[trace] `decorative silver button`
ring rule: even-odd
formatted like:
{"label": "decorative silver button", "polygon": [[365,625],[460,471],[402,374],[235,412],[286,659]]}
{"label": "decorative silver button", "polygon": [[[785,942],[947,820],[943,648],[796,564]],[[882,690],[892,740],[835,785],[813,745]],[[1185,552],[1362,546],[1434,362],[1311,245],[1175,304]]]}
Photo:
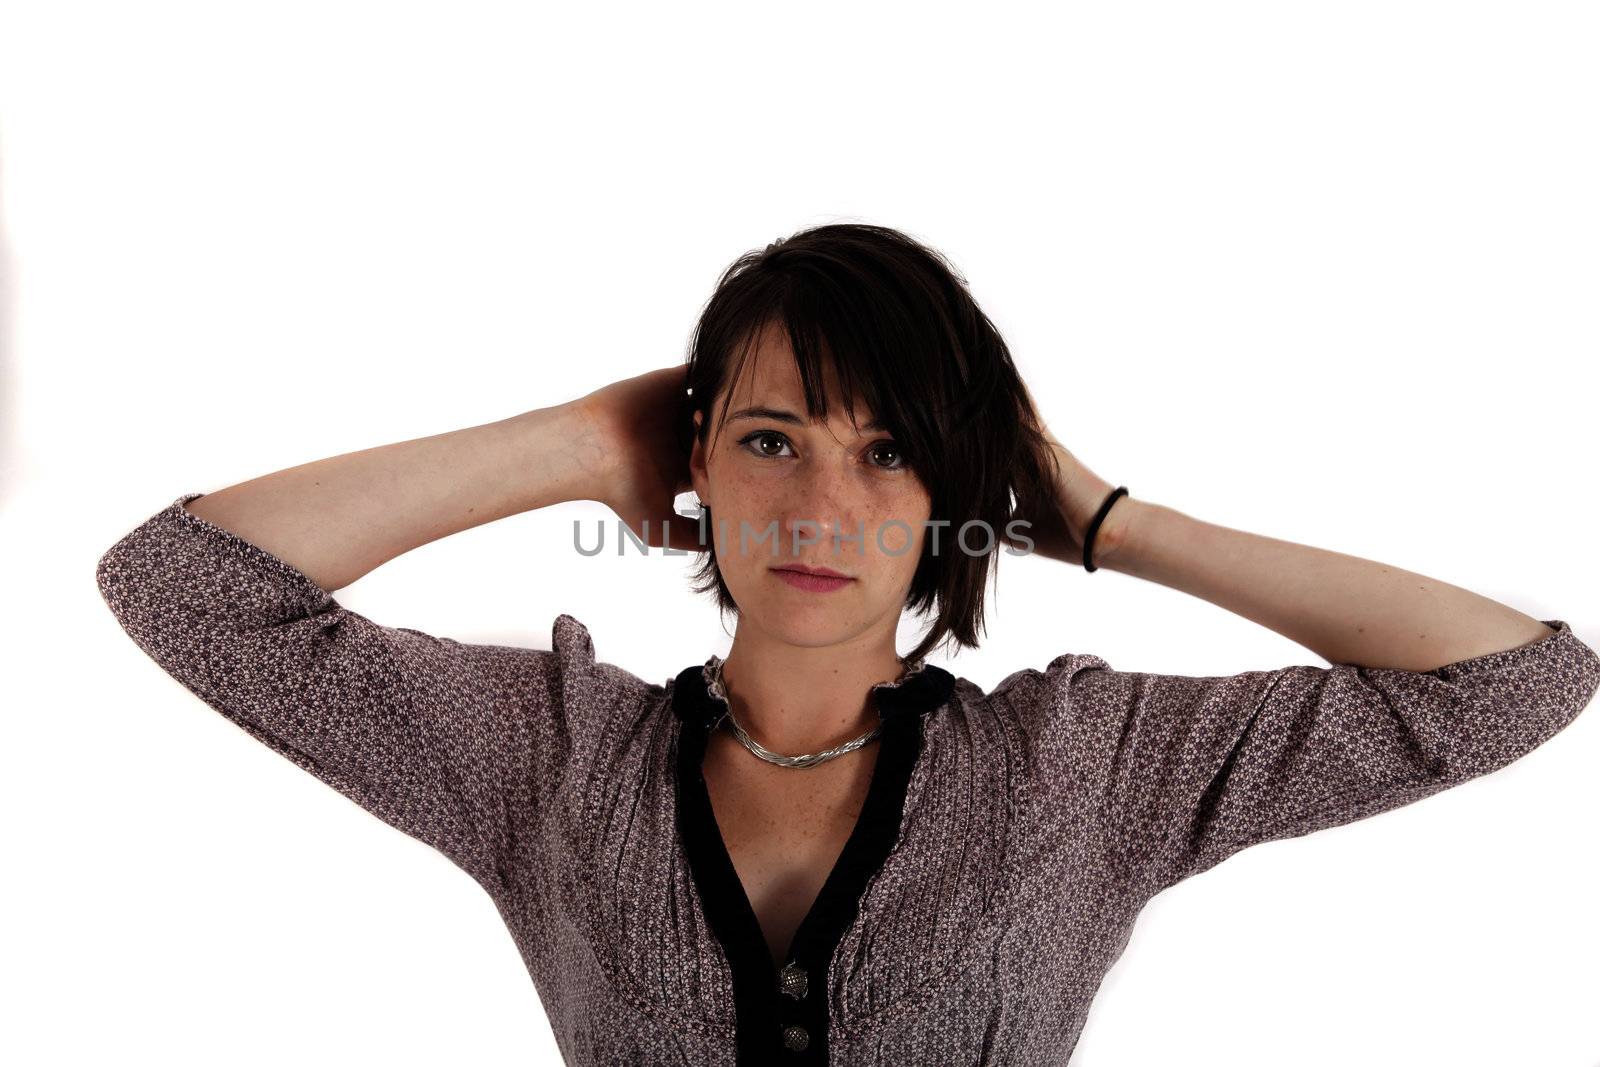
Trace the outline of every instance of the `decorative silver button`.
{"label": "decorative silver button", "polygon": [[808,987],[808,976],[806,971],[791,960],[781,971],[779,975],[780,990],[784,994],[796,1000],[803,999],[806,995]]}
{"label": "decorative silver button", "polygon": [[793,1025],[786,1028],[783,1033],[784,1046],[789,1050],[798,1052],[805,1049],[809,1042],[809,1036],[806,1030],[799,1026]]}

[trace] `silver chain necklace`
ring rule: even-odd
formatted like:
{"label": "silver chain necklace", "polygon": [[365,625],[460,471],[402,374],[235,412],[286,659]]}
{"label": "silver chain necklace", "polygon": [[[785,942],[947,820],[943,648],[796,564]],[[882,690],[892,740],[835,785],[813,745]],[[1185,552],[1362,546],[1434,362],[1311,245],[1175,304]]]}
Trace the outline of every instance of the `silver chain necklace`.
{"label": "silver chain necklace", "polygon": [[[725,712],[713,725],[713,729],[724,721],[730,725],[731,731],[740,744],[759,758],[771,764],[787,767],[808,767],[831,760],[860,748],[878,736],[882,728],[882,720],[868,732],[823,752],[790,756],[773,752],[756,742],[735,720],[722,681],[722,659],[714,655],[706,662],[703,672],[708,692],[724,704]],[[895,682],[875,683],[870,689],[896,688],[923,669],[925,663],[919,659],[905,663],[901,676]]]}

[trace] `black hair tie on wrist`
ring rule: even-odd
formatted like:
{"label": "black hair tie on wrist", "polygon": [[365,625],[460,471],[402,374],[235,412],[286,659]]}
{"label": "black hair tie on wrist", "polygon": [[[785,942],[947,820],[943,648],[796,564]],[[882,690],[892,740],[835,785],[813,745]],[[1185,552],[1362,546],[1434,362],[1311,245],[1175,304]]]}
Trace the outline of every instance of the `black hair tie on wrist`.
{"label": "black hair tie on wrist", "polygon": [[1118,498],[1127,495],[1129,491],[1126,486],[1120,486],[1109,494],[1088,526],[1084,541],[1083,564],[1085,571],[1092,572],[1098,568],[1091,561],[1092,548],[1097,532],[1109,511]]}

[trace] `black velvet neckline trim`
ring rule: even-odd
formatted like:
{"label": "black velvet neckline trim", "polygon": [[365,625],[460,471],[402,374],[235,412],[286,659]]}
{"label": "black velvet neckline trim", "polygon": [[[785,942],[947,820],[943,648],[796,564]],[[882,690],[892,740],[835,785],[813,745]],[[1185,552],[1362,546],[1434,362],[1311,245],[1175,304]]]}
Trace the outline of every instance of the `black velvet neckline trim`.
{"label": "black velvet neckline trim", "polygon": [[[777,966],[721,836],[701,769],[710,731],[726,710],[722,702],[708,693],[702,665],[680,671],[674,681],[672,704],[680,723],[677,765],[678,824],[690,870],[701,896],[708,923],[724,949],[733,977],[739,1064],[826,1064],[828,1056],[828,972],[837,943],[855,919],[866,883],[882,868],[897,838],[910,776],[922,749],[922,717],[945,705],[953,692],[954,676],[931,664],[899,683],[872,687],[873,700],[884,724],[878,738],[880,747],[860,817],[811,908],[796,931],[787,959],[807,972],[807,993],[798,1001],[780,992]],[[809,1037],[805,1050],[791,1051],[783,1045],[783,1032],[789,1026],[802,1026]]]}

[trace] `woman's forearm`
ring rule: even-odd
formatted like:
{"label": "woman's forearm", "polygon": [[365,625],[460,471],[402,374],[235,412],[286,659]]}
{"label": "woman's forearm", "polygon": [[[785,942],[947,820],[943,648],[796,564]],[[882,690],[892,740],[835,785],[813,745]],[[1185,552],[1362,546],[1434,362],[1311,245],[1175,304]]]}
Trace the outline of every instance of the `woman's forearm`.
{"label": "woman's forearm", "polygon": [[1335,663],[1424,671],[1475,656],[1517,647],[1553,633],[1543,622],[1471,591],[1391,565],[1212,524],[1161,505],[1129,497],[1116,501],[1111,513],[1121,512],[1116,547],[1097,566],[1148,579],[1206,600],[1278,632]]}
{"label": "woman's forearm", "polygon": [[500,518],[567,500],[600,499],[601,442],[595,424],[579,401],[529,411],[491,423],[326,458],[259,477],[200,496],[186,506],[194,514],[228,530],[297,567],[328,592],[343,588],[382,564],[423,544]]}

